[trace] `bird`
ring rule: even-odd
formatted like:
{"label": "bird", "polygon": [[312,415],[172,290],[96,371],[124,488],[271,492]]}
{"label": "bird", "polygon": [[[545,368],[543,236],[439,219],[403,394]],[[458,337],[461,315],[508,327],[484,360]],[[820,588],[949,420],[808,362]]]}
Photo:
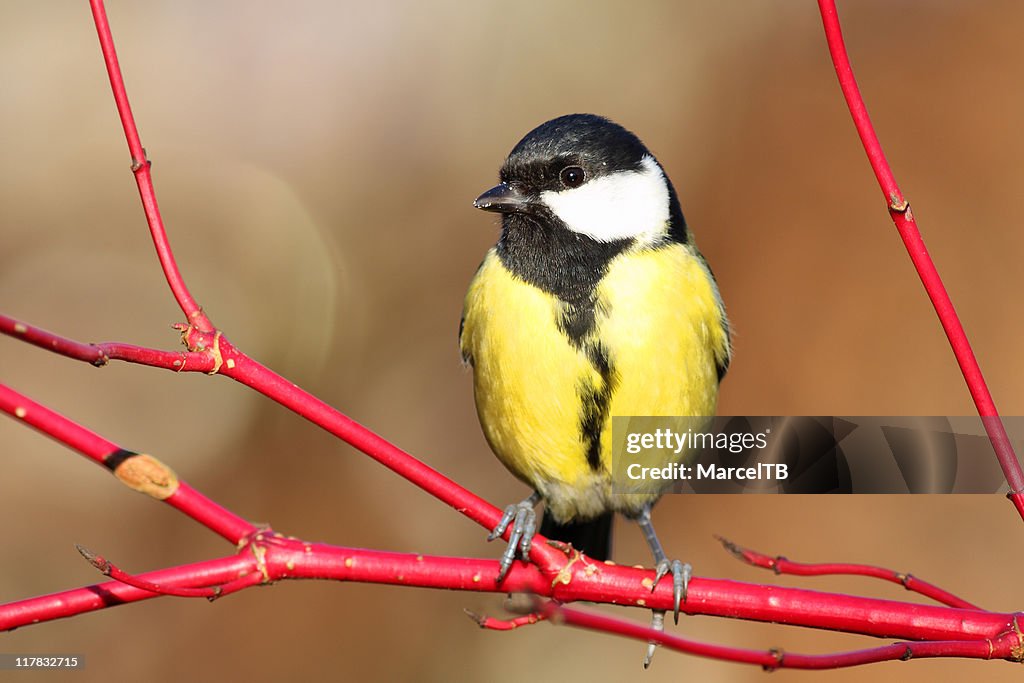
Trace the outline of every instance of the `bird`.
{"label": "bird", "polygon": [[[500,168],[498,184],[475,199],[474,207],[501,215],[501,232],[496,244],[488,250],[465,296],[459,339],[463,361],[472,368],[475,405],[485,438],[500,462],[534,491],[526,500],[509,505],[488,539],[494,540],[513,528],[500,564],[499,583],[519,556],[526,561],[537,527],[535,506],[544,501],[543,536],[567,542],[594,559],[608,559],[612,516],[617,512],[639,524],[657,565],[654,586],[671,571],[676,622],[692,573],[690,565],[668,558],[654,530],[650,513],[666,482],[654,483],[636,493],[615,493],[611,449],[613,416],[712,416],[732,354],[730,326],[714,275],[685,222],[676,191],[660,163],[635,134],[607,118],[593,114],[570,114],[547,121],[526,134],[513,148]],[[663,628],[664,612],[655,612],[654,627]]]}

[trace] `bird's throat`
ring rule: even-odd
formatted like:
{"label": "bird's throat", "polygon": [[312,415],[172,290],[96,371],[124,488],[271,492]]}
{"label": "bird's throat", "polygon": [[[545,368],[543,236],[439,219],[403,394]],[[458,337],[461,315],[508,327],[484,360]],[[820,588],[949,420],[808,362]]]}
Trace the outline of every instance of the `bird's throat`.
{"label": "bird's throat", "polygon": [[554,217],[536,217],[519,214],[504,215],[502,233],[497,246],[497,253],[503,265],[516,276],[572,305],[580,306],[592,300],[595,288],[606,273],[611,261],[631,246],[632,240],[626,239],[609,242],[599,242],[561,226]]}

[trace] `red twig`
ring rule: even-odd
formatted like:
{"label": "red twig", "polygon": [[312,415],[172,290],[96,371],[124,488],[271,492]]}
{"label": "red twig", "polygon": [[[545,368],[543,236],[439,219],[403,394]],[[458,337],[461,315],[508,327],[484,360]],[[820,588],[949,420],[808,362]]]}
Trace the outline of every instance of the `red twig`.
{"label": "red twig", "polygon": [[140,577],[128,574],[106,559],[92,552],[80,545],[76,545],[77,550],[99,571],[117,581],[144,591],[162,595],[181,597],[200,597],[212,600],[227,594],[224,587],[231,584],[233,592],[262,582],[262,577],[257,573],[253,573],[225,584],[212,587],[203,587],[195,588],[153,583]]}
{"label": "red twig", "polygon": [[543,606],[542,611],[552,623],[569,625],[625,636],[646,642],[655,642],[673,650],[715,659],[759,665],[769,671],[781,668],[802,669],[835,669],[885,661],[908,660],[913,658],[956,657],[980,659],[1005,659],[1020,662],[1021,638],[1016,618],[1002,631],[982,640],[932,640],[921,642],[901,642],[870,649],[821,655],[789,653],[776,649],[766,651],[724,646],[687,639],[662,632],[637,623],[574,608],[560,606],[550,601]]}
{"label": "red twig", "polygon": [[216,503],[178,479],[172,470],[152,456],[131,452],[0,383],[0,411],[5,412],[110,470],[121,482],[134,489],[166,503],[233,543],[238,544],[257,530],[255,526]]}
{"label": "red twig", "polygon": [[188,351],[166,351],[113,342],[95,343],[81,343],[0,314],[0,332],[47,350],[78,360],[88,362],[98,367],[105,365],[112,360],[118,360],[180,372],[185,371],[211,372],[215,366],[215,359],[211,354]]}
{"label": "red twig", "polygon": [[[110,581],[104,583],[9,603],[0,607],[0,631],[7,630],[115,606],[158,597],[159,593],[146,590],[117,581]],[[231,557],[201,562],[181,567],[173,567],[143,574],[137,578],[159,585],[173,585],[179,588],[208,586],[225,584],[253,571],[252,558],[240,554]]]}
{"label": "red twig", "polygon": [[536,624],[547,619],[547,615],[540,612],[534,612],[509,620],[502,620],[484,615],[480,615],[468,610],[464,610],[467,615],[483,629],[502,631],[512,630],[525,626]]}
{"label": "red twig", "polygon": [[959,318],[925,245],[909,205],[899,188],[877,137],[855,79],[842,36],[835,0],[818,0],[828,46],[841,88],[860,138],[888,206],[888,210],[941,322],[1010,488],[1009,497],[1024,520],[1024,475]]}
{"label": "red twig", "polygon": [[102,0],[89,0],[111,86],[130,152],[131,156],[131,167],[134,174],[153,241],[165,276],[175,298],[190,323],[204,331],[212,331],[214,327],[190,293],[180,273],[173,255],[158,207],[151,176],[151,164],[142,145],[128,99],[105,9]]}
{"label": "red twig", "polygon": [[981,608],[955,595],[928,582],[919,579],[907,573],[901,573],[885,568],[861,564],[843,563],[801,563],[791,561],[781,556],[772,557],[737,545],[723,538],[717,537],[723,546],[736,557],[753,566],[772,570],[777,574],[784,574],[804,576],[845,575],[853,575],[877,578],[901,585],[908,590],[922,595],[954,608],[971,609],[977,610]]}

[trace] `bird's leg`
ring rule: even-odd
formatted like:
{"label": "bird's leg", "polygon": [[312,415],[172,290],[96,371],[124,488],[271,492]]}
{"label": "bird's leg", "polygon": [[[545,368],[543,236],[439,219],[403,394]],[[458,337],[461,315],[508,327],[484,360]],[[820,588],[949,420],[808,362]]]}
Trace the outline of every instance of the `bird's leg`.
{"label": "bird's leg", "polygon": [[511,523],[512,528],[510,534],[508,545],[500,560],[500,569],[497,579],[499,583],[504,579],[514,561],[517,554],[524,560],[528,560],[533,538],[537,530],[536,513],[534,508],[542,497],[538,492],[534,492],[531,496],[524,500],[507,506],[501,519],[498,524],[489,535],[487,540],[492,541],[502,536]]}
{"label": "bird's leg", "polygon": [[[651,590],[654,591],[659,581],[670,571],[673,575],[674,617],[675,623],[678,623],[680,605],[686,598],[688,586],[692,573],[692,567],[687,563],[683,563],[678,560],[669,561],[657,537],[651,521],[651,504],[641,510],[636,519],[653,554],[656,566],[656,576]],[[659,631],[664,631],[664,610],[654,610],[652,618],[652,628]],[[649,644],[647,653],[644,659],[644,668],[649,667],[656,646],[653,642]]]}
{"label": "bird's leg", "polygon": [[671,570],[673,576],[674,612],[674,619],[677,624],[681,604],[686,598],[689,581],[692,575],[692,567],[688,564],[676,560],[670,561],[665,554],[661,544],[657,537],[651,521],[651,505],[646,505],[636,519],[653,554],[656,566],[656,573],[652,593],[660,580]]}

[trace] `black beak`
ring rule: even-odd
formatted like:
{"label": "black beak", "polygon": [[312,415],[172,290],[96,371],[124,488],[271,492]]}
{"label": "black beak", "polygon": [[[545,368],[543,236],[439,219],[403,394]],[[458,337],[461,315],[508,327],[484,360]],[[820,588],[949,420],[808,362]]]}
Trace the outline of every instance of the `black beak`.
{"label": "black beak", "polygon": [[505,213],[528,212],[531,204],[531,200],[507,183],[501,183],[480,195],[474,202],[474,207],[487,211]]}

